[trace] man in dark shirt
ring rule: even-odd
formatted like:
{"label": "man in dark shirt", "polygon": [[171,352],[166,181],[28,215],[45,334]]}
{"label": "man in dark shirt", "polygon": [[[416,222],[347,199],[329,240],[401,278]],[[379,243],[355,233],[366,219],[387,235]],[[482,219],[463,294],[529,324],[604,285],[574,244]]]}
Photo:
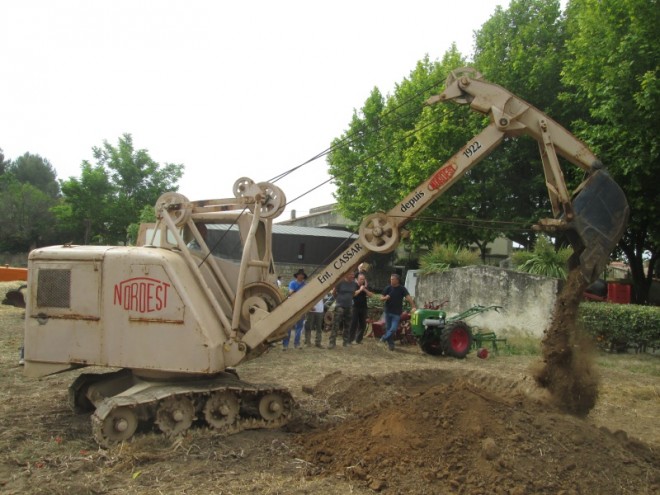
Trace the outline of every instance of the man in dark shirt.
{"label": "man in dark shirt", "polygon": [[337,330],[341,330],[344,347],[350,346],[350,327],[353,302],[353,298],[358,292],[359,288],[355,280],[354,272],[350,272],[333,288],[333,295],[335,299],[335,304],[333,325],[329,339],[328,349],[333,349],[336,345]]}
{"label": "man in dark shirt", "polygon": [[400,276],[397,274],[392,274],[390,278],[390,284],[382,291],[381,300],[385,301],[385,309],[386,332],[379,342],[383,343],[387,343],[389,349],[394,351],[394,339],[399,323],[403,309],[403,299],[407,300],[411,307],[411,312],[416,309],[415,303],[405,287],[400,284]]}
{"label": "man in dark shirt", "polygon": [[362,343],[363,338],[366,327],[367,314],[368,310],[368,297],[372,297],[373,293],[369,289],[367,285],[366,277],[364,273],[359,273],[356,279],[359,289],[357,294],[353,298],[353,309],[350,330],[350,341],[358,344]]}

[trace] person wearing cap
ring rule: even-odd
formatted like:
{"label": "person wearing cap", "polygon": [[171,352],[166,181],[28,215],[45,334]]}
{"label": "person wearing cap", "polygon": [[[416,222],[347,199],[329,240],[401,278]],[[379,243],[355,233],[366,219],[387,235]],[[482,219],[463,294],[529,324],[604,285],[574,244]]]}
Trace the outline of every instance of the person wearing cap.
{"label": "person wearing cap", "polygon": [[[305,285],[305,280],[307,279],[307,275],[301,267],[293,276],[294,277],[288,285],[288,297],[292,297],[297,292]],[[297,349],[302,349],[300,341],[305,320],[305,315],[303,315],[299,321],[294,325],[293,329],[295,330],[294,339],[294,347]],[[283,350],[287,350],[289,345],[291,329],[290,328],[286,336],[282,341],[282,346]]]}

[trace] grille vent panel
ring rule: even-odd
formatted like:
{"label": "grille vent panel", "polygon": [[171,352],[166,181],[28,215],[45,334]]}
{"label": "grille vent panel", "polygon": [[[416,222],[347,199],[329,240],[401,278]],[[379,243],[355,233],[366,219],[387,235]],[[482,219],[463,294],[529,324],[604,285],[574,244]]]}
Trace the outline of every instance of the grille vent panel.
{"label": "grille vent panel", "polygon": [[39,269],[38,276],[37,303],[38,307],[67,308],[71,308],[71,270],[61,269]]}

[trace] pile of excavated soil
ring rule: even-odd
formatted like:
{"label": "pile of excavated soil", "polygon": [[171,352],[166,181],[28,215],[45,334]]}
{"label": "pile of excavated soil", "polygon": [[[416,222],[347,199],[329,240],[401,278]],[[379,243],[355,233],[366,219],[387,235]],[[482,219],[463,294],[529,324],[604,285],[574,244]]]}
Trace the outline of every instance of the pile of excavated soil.
{"label": "pile of excavated soil", "polygon": [[453,372],[413,371],[376,378],[366,377],[355,380],[341,388],[341,374],[329,375],[314,388],[312,396],[326,399],[333,409],[345,409],[350,417],[340,423],[325,426],[298,437],[311,476],[327,476],[344,478],[359,486],[389,493],[550,494],[635,494],[656,493],[660,488],[660,455],[649,447],[619,431],[613,432],[592,426],[577,417],[565,414],[539,397],[535,398],[524,392],[520,386],[482,374],[461,375]]}

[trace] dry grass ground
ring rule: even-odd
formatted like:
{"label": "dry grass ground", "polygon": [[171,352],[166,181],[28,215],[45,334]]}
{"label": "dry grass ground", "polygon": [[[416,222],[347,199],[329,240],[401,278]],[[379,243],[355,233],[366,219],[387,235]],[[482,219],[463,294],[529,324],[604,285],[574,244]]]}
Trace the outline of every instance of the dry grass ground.
{"label": "dry grass ground", "polygon": [[[171,441],[152,429],[139,432],[133,440],[109,449],[100,449],[93,440],[88,416],[75,416],[67,406],[67,387],[77,375],[76,371],[35,380],[25,378],[18,364],[18,349],[22,342],[23,310],[0,305],[0,492],[9,494],[148,493],[184,494],[307,493],[545,493],[657,493],[660,488],[660,425],[660,359],[657,355],[597,355],[596,360],[601,378],[596,406],[584,420],[562,414],[547,401],[546,392],[538,389],[530,371],[539,356],[501,353],[480,361],[472,352],[465,361],[431,357],[410,346],[389,353],[370,342],[347,349],[324,350],[313,348],[283,352],[279,347],[238,369],[242,380],[276,383],[290,388],[298,404],[290,426],[274,431],[249,431],[224,438],[204,428],[192,428],[185,437]],[[2,284],[0,300],[8,288],[18,284]]]}

